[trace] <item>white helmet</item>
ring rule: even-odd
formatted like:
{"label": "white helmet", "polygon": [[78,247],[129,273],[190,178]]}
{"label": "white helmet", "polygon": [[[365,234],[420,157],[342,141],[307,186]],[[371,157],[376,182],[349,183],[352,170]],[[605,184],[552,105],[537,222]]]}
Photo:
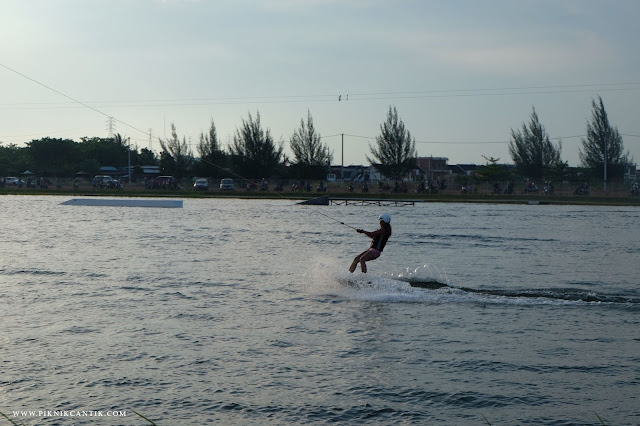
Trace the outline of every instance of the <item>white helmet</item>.
{"label": "white helmet", "polygon": [[384,213],[379,216],[379,220],[384,222],[385,223],[389,224],[391,220],[390,214]]}

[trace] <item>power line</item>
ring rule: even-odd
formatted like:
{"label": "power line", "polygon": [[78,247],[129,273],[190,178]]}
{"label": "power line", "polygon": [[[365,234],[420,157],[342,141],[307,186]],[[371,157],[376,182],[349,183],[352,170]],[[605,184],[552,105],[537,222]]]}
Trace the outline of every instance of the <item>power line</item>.
{"label": "power line", "polygon": [[[463,145],[476,144],[480,145],[485,144],[506,144],[511,141],[500,140],[502,141],[443,141],[431,140],[433,141],[416,140],[415,143],[420,144],[440,144]],[[375,140],[378,136],[367,136],[347,134],[345,132],[344,136],[362,139]],[[565,136],[549,138],[551,140],[558,140],[576,138],[586,137],[586,135],[573,135],[569,136]],[[626,135],[629,136],[636,136],[634,135]],[[339,135],[332,135],[335,136],[341,136]]]}
{"label": "power line", "polygon": [[127,123],[117,119],[89,105],[53,88],[11,68],[1,63],[0,65],[6,69],[19,75],[39,85],[64,97],[70,100],[94,111],[114,121],[114,122],[118,122],[126,126],[145,134],[147,134],[147,132],[141,130]]}
{"label": "power line", "polygon": [[[396,98],[418,98],[441,97],[511,95],[526,94],[542,94],[593,91],[596,87],[603,91],[640,90],[640,83],[610,83],[515,87],[474,89],[456,89],[421,91],[395,92],[376,92],[347,94],[344,102],[351,100],[372,100],[385,98],[372,98],[369,96],[392,96]],[[267,97],[244,97],[183,99],[131,101],[111,101],[125,103],[150,102],[150,105],[129,105],[134,107],[147,106],[180,106],[207,105],[207,103],[190,104],[186,103],[179,104],[166,102],[192,102],[241,103],[267,103],[320,101],[327,102],[336,100],[336,94],[325,94],[323,95],[294,95]],[[151,139],[151,131],[147,132],[114,117],[85,102],[76,99],[64,93],[1,63],[2,67],[68,99],[73,102],[105,116],[109,121],[109,130],[112,131],[115,121],[146,135]],[[417,140],[416,143],[423,144],[444,144],[457,145],[480,144],[501,144],[510,143],[506,141],[425,141]],[[343,136],[373,140],[377,137],[348,134]],[[570,136],[549,138],[555,140],[584,137],[585,135]],[[40,107],[45,109],[68,108],[72,107]],[[31,104],[0,104],[6,107],[12,105],[32,105]],[[631,137],[640,137],[640,135],[626,134],[621,135]],[[320,138],[336,137],[343,134],[336,134]],[[337,95],[337,101],[341,102],[342,95]],[[152,104],[155,102],[163,102],[160,104]],[[354,98],[361,95],[362,99]],[[40,103],[34,105],[48,105]],[[533,90],[535,92],[522,92]],[[520,92],[512,92],[514,89]]]}
{"label": "power line", "polygon": [[[361,93],[349,94],[352,96],[384,96],[397,95],[406,96],[406,95],[427,96],[480,96],[496,94],[503,94],[507,95],[514,94],[556,93],[565,93],[569,89],[576,89],[580,88],[582,90],[575,90],[575,92],[588,91],[593,91],[595,88],[606,87],[600,91],[621,90],[636,90],[640,89],[640,83],[633,82],[631,83],[611,83],[558,85],[542,86],[507,87],[499,88],[453,89],[418,91],[390,92],[366,93]],[[504,93],[481,93],[483,92],[506,92]],[[624,86],[639,86],[637,87],[622,87]],[[534,92],[538,90],[545,90],[542,92]],[[516,91],[529,91],[527,92],[511,92]],[[552,89],[563,89],[561,90],[550,90]]]}
{"label": "power line", "polygon": [[[81,102],[4,65],[0,64],[7,69],[65,97],[75,103],[93,110],[102,114],[108,115],[96,109],[101,107],[120,108],[202,106],[212,105],[286,103],[317,102],[339,102],[399,99],[418,99],[468,97],[525,95],[546,94],[618,91],[633,91],[640,90],[640,83],[610,83],[514,87],[492,88],[428,90],[350,93],[342,100],[343,94],[324,94],[269,96],[230,97],[214,98],[188,98],[101,101]],[[79,106],[74,106],[63,103],[1,103],[0,109],[64,109],[79,108]]]}

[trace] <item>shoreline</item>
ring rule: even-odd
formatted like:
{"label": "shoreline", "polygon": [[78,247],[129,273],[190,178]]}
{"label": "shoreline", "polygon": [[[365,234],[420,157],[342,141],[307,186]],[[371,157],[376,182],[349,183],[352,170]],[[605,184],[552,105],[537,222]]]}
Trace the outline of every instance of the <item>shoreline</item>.
{"label": "shoreline", "polygon": [[352,193],[340,191],[316,192],[278,192],[246,191],[240,190],[231,192],[182,190],[169,190],[121,189],[117,190],[99,189],[44,189],[0,188],[0,195],[20,195],[42,196],[53,195],[75,197],[126,197],[149,198],[183,198],[187,199],[210,198],[235,199],[279,199],[295,201],[305,201],[324,196],[360,200],[376,199],[393,201],[398,200],[407,200],[415,202],[469,203],[500,204],[557,205],[566,205],[621,206],[640,207],[640,197],[622,196],[613,194],[609,195],[564,195],[524,194],[503,195],[475,193],[471,194],[461,194],[449,193],[429,194],[374,192],[368,193]]}

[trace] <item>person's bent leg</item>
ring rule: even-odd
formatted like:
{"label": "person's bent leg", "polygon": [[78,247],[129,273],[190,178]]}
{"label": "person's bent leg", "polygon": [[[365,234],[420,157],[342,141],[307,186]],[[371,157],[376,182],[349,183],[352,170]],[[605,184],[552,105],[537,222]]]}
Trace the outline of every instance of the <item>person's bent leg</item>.
{"label": "person's bent leg", "polygon": [[359,261],[359,257],[355,257],[353,261],[349,268],[349,272],[352,273],[354,272],[356,268]]}
{"label": "person's bent leg", "polygon": [[365,251],[356,256],[353,261],[349,269],[349,270],[352,274],[355,270],[362,257],[368,252],[366,251]]}
{"label": "person's bent leg", "polygon": [[367,251],[361,256],[359,261],[361,268],[362,273],[366,273],[367,271],[366,262],[372,260],[376,259],[378,256],[377,256],[373,253],[371,251]]}

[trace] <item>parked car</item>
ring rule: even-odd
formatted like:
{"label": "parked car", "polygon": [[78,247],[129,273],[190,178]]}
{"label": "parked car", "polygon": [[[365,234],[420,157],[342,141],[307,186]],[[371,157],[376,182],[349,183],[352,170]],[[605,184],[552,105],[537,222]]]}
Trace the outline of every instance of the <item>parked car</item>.
{"label": "parked car", "polygon": [[112,180],[112,177],[107,175],[95,175],[93,179],[93,186],[102,188],[104,187],[108,187],[108,186]]}
{"label": "parked car", "polygon": [[112,179],[106,183],[106,187],[108,188],[115,189],[123,189],[123,186],[121,180]]}
{"label": "parked car", "polygon": [[202,178],[196,180],[193,185],[194,190],[208,190],[208,183],[207,179]]}
{"label": "parked car", "polygon": [[159,176],[147,182],[147,189],[162,189],[181,190],[182,187],[177,179],[172,176]]}
{"label": "parked car", "polygon": [[234,190],[234,186],[233,179],[229,178],[224,178],[226,179],[222,179],[220,183],[220,190],[224,191],[225,190],[233,191]]}
{"label": "parked car", "polygon": [[8,187],[10,185],[19,186],[20,182],[20,179],[16,177],[6,177],[5,179],[5,183]]}

